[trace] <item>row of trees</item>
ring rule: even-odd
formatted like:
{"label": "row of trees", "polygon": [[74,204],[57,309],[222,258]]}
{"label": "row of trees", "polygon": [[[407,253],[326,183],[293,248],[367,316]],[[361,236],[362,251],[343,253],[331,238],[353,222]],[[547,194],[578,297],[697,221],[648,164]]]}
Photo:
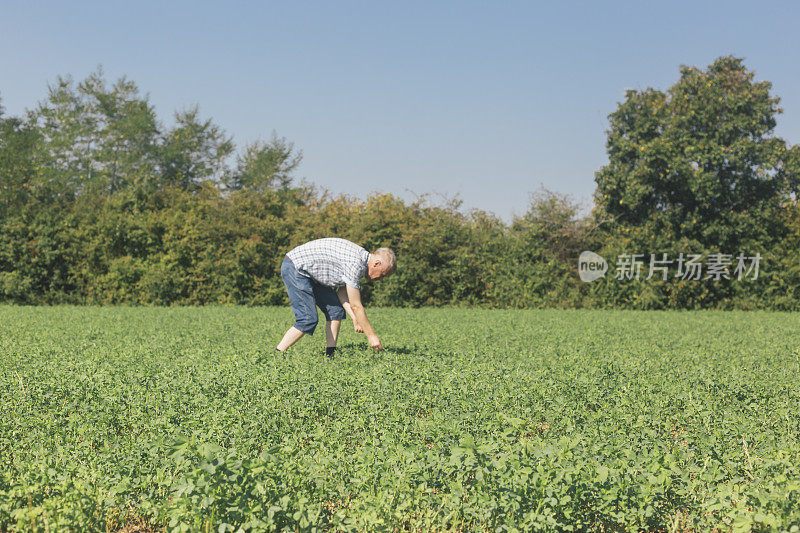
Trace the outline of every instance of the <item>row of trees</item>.
{"label": "row of trees", "polygon": [[48,97],[23,117],[4,117],[0,104],[0,133],[2,172],[2,215],[10,215],[33,199],[39,208],[55,204],[61,207],[81,196],[108,196],[124,190],[133,190],[146,195],[171,186],[191,192],[209,181],[230,191],[245,188],[256,191],[289,188],[292,173],[302,157],[287,140],[273,136],[269,142],[259,141],[246,145],[235,157],[235,165],[228,164],[235,151],[232,139],[210,119],[202,120],[197,107],[175,112],[173,125],[167,128],[158,121],[154,108],[132,81],[122,78],[110,87],[99,70],[77,84],[70,78],[59,77],[49,88]]}
{"label": "row of trees", "polygon": [[[160,123],[151,104],[128,79],[109,85],[100,70],[79,83],[63,77],[50,87],[47,99],[21,117],[0,116],[0,300],[28,304],[83,303],[178,304],[236,303],[253,305],[285,303],[278,263],[287,249],[312,238],[337,235],[369,247],[392,246],[399,254],[399,272],[380,284],[365,286],[366,298],[379,305],[483,305],[501,307],[579,306],[650,308],[798,308],[800,273],[796,252],[800,239],[797,193],[800,185],[800,150],[774,135],[775,117],[781,110],[768,82],[757,82],[739,59],[724,56],[705,69],[682,67],[679,80],[667,91],[630,91],[611,117],[607,148],[610,162],[596,173],[595,204],[589,215],[567,197],[543,191],[533,196],[529,211],[509,224],[484,211],[464,212],[456,201],[431,206],[423,199],[410,203],[391,195],[376,195],[364,200],[334,196],[292,179],[302,154],[279,136],[237,149],[224,131],[210,120],[201,120],[197,108],[176,113],[171,127]],[[578,279],[577,258],[582,250],[593,250],[612,261],[621,254],[740,253],[763,256],[758,280],[615,279],[613,269],[603,279],[587,284]]]}

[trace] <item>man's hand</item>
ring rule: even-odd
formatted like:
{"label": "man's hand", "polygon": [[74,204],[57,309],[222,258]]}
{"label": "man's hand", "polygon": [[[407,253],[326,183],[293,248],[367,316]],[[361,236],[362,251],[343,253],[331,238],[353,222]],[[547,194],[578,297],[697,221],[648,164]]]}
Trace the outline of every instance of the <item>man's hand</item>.
{"label": "man's hand", "polygon": [[381,351],[383,348],[378,337],[373,333],[372,335],[368,336],[368,341],[371,347],[376,351]]}

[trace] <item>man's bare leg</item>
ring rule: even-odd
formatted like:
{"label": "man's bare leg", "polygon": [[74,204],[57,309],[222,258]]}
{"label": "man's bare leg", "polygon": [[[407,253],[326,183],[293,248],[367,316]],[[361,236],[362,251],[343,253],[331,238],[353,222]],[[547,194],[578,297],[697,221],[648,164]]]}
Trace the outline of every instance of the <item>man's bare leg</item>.
{"label": "man's bare leg", "polygon": [[341,320],[326,321],[326,346],[329,348],[336,347],[341,324]]}
{"label": "man's bare leg", "polygon": [[302,336],[306,335],[304,333],[293,326],[287,331],[282,340],[277,347],[277,350],[283,352],[285,351],[299,340]]}

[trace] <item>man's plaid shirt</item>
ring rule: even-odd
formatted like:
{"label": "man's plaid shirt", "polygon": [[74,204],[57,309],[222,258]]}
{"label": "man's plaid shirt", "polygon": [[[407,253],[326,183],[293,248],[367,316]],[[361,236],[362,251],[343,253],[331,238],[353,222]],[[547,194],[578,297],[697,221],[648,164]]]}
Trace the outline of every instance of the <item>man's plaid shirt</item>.
{"label": "man's plaid shirt", "polygon": [[345,285],[360,289],[360,278],[366,275],[370,253],[360,246],[347,240],[339,238],[324,238],[311,241],[295,248],[286,254],[300,273],[315,280],[321,284],[334,288]]}

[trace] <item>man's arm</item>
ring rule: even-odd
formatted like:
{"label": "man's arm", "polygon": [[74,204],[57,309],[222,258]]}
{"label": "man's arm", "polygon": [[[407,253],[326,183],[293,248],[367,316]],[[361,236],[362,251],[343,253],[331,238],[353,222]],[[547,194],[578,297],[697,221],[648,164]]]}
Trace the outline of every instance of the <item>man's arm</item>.
{"label": "man's arm", "polygon": [[348,285],[346,287],[346,291],[350,306],[357,322],[362,327],[370,345],[370,346],[376,350],[383,350],[379,339],[372,328],[367,317],[360,298],[360,290]]}
{"label": "man's arm", "polygon": [[342,306],[350,317],[354,324],[354,328],[356,332],[363,333],[364,331],[355,316],[350,305],[347,293],[345,286],[341,286],[337,291],[337,294],[342,305]]}

